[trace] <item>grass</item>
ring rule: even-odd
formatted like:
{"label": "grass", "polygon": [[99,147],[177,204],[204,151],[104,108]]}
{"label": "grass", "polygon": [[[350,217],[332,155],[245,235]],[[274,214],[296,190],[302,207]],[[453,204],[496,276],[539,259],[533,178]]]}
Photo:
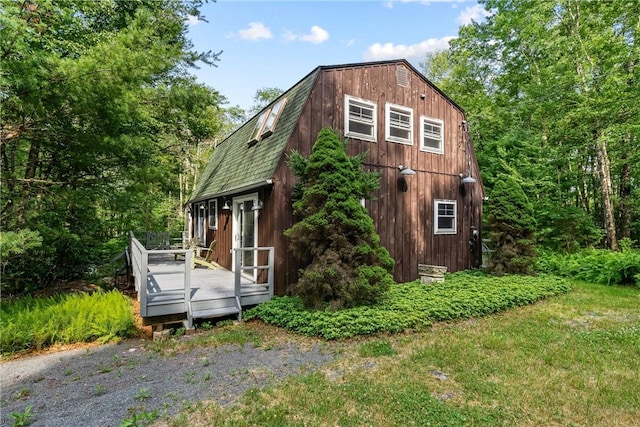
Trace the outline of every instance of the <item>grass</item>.
{"label": "grass", "polygon": [[293,377],[271,388],[250,391],[233,406],[222,408],[215,403],[203,402],[192,405],[176,417],[167,421],[169,426],[320,426],[329,425],[352,426],[368,425],[377,426],[514,426],[556,425],[561,426],[635,426],[640,418],[640,291],[633,287],[604,286],[576,283],[573,291],[529,305],[478,318],[448,322],[438,322],[426,330],[402,334],[375,336],[331,343],[343,351],[332,365],[311,375]]}
{"label": "grass", "polygon": [[134,329],[134,318],[132,305],[129,299],[116,291],[87,294],[68,294],[42,298],[27,297],[12,301],[3,301],[0,310],[0,343],[3,355],[9,355],[24,351],[38,351],[55,344],[65,344],[94,341],[104,342],[120,337],[130,336]]}

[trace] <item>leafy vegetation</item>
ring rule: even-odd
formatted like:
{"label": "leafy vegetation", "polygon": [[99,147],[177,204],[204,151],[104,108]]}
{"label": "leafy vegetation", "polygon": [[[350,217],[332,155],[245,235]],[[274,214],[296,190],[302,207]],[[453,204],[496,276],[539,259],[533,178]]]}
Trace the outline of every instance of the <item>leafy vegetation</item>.
{"label": "leafy vegetation", "polygon": [[424,63],[425,74],[466,110],[481,171],[483,183],[490,192],[503,173],[519,178],[539,220],[541,245],[554,250],[572,250],[592,244],[617,250],[619,238],[630,238],[640,243],[640,151],[630,147],[638,147],[640,135],[640,103],[636,102],[639,82],[640,29],[637,18],[640,14],[640,2],[623,0],[596,1],[564,0],[533,1],[481,0],[480,4],[490,13],[487,19],[460,27],[458,36],[450,42],[450,49],[429,55]]}
{"label": "leafy vegetation", "polygon": [[[639,290],[635,288],[575,283],[573,291],[541,302],[477,319],[435,325],[426,331],[384,338],[375,337],[329,344],[341,353],[334,363],[311,375],[293,377],[265,389],[250,391],[234,405],[222,407],[210,402],[195,403],[167,423],[172,427],[199,426],[283,426],[369,425],[374,426],[408,425],[433,426],[533,426],[546,425],[633,426],[640,417],[640,383],[636,380],[640,367],[640,315],[637,309]],[[374,348],[387,341],[398,354],[392,357],[379,357],[372,361],[370,352],[360,353],[365,344]]]}
{"label": "leafy vegetation", "polygon": [[98,341],[103,342],[120,337],[127,337],[132,334],[134,327],[133,309],[130,300],[117,291],[88,294],[69,294],[43,298],[25,297],[12,301],[3,301],[0,310],[0,343],[3,354],[10,354],[26,350],[40,350],[54,344],[66,344],[80,342]]}
{"label": "leafy vegetation", "polygon": [[0,49],[2,60],[0,79],[0,101],[2,105],[1,184],[0,224],[2,233],[31,232],[41,236],[42,245],[26,245],[22,251],[3,254],[2,292],[5,296],[28,293],[61,280],[72,280],[83,276],[89,267],[97,265],[115,255],[102,252],[102,244],[139,228],[164,229],[180,221],[181,203],[177,195],[189,193],[201,154],[206,156],[215,136],[223,131],[224,111],[219,107],[225,100],[214,90],[199,83],[187,72],[193,64],[214,64],[218,54],[194,52],[187,36],[189,15],[198,15],[202,0],[116,0],[108,2],[80,1],[61,2],[48,0],[29,2],[0,0]]}
{"label": "leafy vegetation", "polygon": [[300,180],[301,198],[294,202],[294,211],[301,219],[285,232],[291,243],[291,250],[302,260],[304,267],[298,280],[291,290],[293,294],[299,296],[306,307],[335,309],[379,302],[393,283],[393,278],[389,273],[393,271],[394,262],[389,253],[381,244],[372,219],[360,201],[370,197],[371,192],[379,187],[379,175],[364,172],[362,165],[364,155],[349,158],[345,150],[347,141],[342,141],[335,130],[325,128],[320,131],[308,160],[298,153],[292,154],[288,163]]}
{"label": "leafy vegetation", "polygon": [[497,182],[493,189],[487,205],[488,216],[487,223],[489,230],[489,237],[495,249],[490,258],[487,270],[497,275],[508,274],[530,274],[533,270],[533,266],[535,259],[535,242],[534,235],[536,227],[536,221],[534,216],[533,207],[518,182],[512,177],[508,176]]}
{"label": "leafy vegetation", "polygon": [[385,332],[396,333],[409,329],[419,329],[438,321],[445,321],[463,319],[494,313],[510,308],[532,303],[542,298],[567,292],[571,289],[571,284],[566,280],[553,276],[541,276],[535,277],[508,275],[501,277],[494,277],[479,273],[457,273],[448,275],[444,283],[436,283],[426,286],[417,282],[396,285],[391,287],[384,301],[376,305],[357,307],[335,311],[305,309],[300,299],[295,297],[277,297],[250,310],[245,315],[245,319],[257,318],[269,323],[309,336],[319,336],[329,340]]}
{"label": "leafy vegetation", "polygon": [[542,253],[537,263],[538,270],[584,281],[608,285],[627,285],[634,284],[640,288],[640,251],[629,249],[618,252],[606,250],[586,249],[572,254],[560,254],[548,252]]}

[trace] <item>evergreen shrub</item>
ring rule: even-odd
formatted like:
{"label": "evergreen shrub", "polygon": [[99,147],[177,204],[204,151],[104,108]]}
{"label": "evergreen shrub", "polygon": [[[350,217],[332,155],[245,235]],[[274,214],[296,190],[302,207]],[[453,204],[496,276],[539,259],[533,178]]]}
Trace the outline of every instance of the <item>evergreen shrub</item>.
{"label": "evergreen shrub", "polygon": [[535,237],[536,221],[534,214],[533,206],[528,199],[522,188],[513,177],[508,176],[498,181],[494,187],[487,204],[489,237],[495,250],[491,255],[488,265],[488,271],[498,275],[507,274],[531,274],[535,263]]}
{"label": "evergreen shrub", "polygon": [[291,287],[292,294],[300,297],[306,307],[335,309],[370,304],[380,301],[393,282],[392,275],[394,261],[384,247],[380,245],[380,239],[375,230],[373,221],[359,201],[366,198],[379,186],[379,174],[365,173],[362,167],[363,156],[349,157],[345,150],[346,144],[333,129],[321,129],[308,160],[296,152],[289,157],[289,165],[300,180],[294,195],[300,198],[294,202],[294,212],[301,220],[284,232],[294,253],[305,265],[296,284]]}

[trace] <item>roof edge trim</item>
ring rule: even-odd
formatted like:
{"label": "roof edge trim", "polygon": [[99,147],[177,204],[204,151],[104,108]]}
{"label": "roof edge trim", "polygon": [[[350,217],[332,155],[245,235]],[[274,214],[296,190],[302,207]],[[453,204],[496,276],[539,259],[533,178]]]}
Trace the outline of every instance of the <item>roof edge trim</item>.
{"label": "roof edge trim", "polygon": [[260,188],[262,187],[269,186],[273,184],[273,179],[268,179],[266,180],[262,180],[257,182],[232,189],[222,192],[201,197],[194,199],[188,201],[187,204],[199,202],[210,199],[220,197],[227,196],[231,194],[239,193]]}

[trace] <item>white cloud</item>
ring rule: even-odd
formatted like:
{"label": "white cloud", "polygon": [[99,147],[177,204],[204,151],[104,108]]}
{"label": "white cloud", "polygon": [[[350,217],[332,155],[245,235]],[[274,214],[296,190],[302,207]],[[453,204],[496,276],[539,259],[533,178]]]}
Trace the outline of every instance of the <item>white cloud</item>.
{"label": "white cloud", "polygon": [[315,25],[311,27],[309,34],[296,34],[290,31],[286,31],[284,35],[285,40],[289,41],[293,41],[298,40],[308,42],[314,44],[320,44],[324,42],[329,39],[329,33],[325,30],[319,26]]}
{"label": "white cloud", "polygon": [[247,40],[256,41],[262,39],[270,39],[273,37],[270,29],[260,22],[249,22],[249,28],[238,31],[238,35],[243,39]]}
{"label": "white cloud", "polygon": [[200,21],[197,16],[191,15],[189,15],[187,19],[187,24],[190,26],[194,26],[199,24],[200,22]]}
{"label": "white cloud", "polygon": [[486,17],[492,14],[485,10],[483,6],[479,5],[474,6],[465,8],[459,15],[456,20],[460,25],[467,25],[474,21],[479,22]]}
{"label": "white cloud", "polygon": [[368,48],[364,55],[364,59],[368,61],[372,61],[403,58],[408,60],[415,58],[422,58],[427,53],[439,50],[448,49],[450,40],[456,38],[452,36],[447,36],[439,39],[431,38],[416,44],[410,45],[387,43],[375,43]]}

